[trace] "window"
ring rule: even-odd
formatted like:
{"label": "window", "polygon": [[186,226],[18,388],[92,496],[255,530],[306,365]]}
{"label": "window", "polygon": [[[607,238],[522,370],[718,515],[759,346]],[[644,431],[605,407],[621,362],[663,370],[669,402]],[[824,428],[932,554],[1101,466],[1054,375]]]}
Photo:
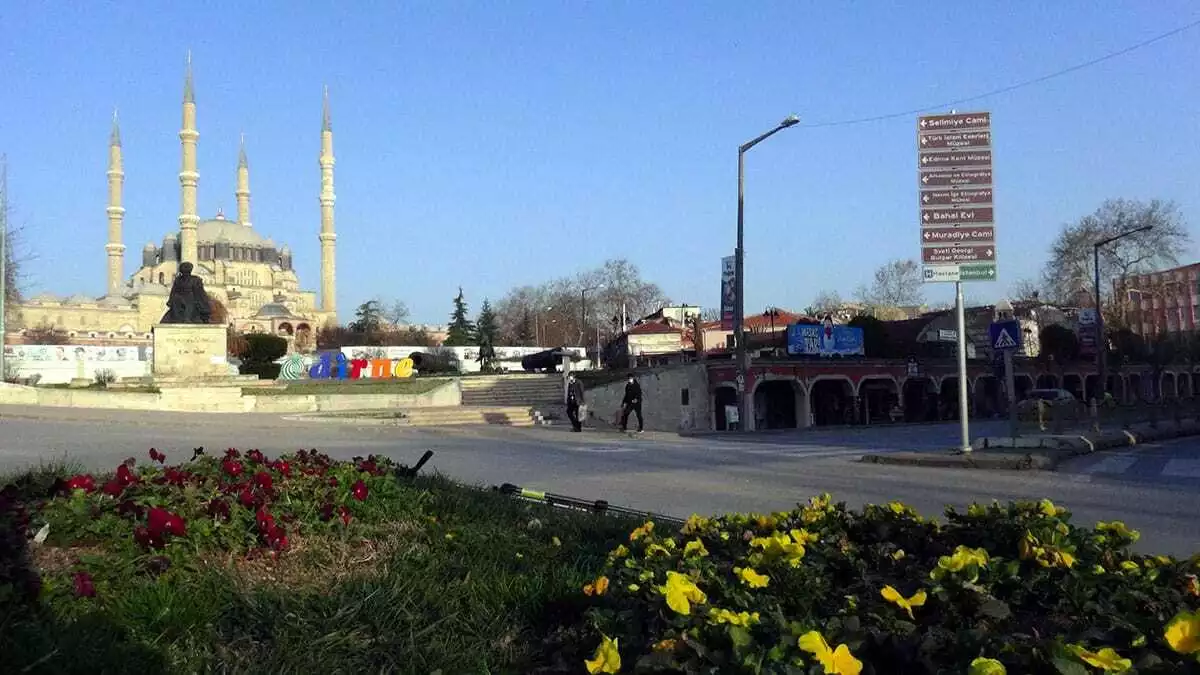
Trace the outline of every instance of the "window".
{"label": "window", "polygon": [[689,402],[690,398],[690,392],[688,388],[682,388],[681,391],[681,396],[680,400],[682,406],[687,406],[691,404]]}
{"label": "window", "polygon": [[164,274],[163,272],[159,272],[158,277],[158,283],[161,285],[165,285],[165,279]]}

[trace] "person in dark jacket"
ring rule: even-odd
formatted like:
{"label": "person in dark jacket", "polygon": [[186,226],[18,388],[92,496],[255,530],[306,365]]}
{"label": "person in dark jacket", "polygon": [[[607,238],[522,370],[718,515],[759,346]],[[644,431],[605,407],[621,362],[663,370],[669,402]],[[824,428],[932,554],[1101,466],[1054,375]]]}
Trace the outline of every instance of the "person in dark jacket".
{"label": "person in dark jacket", "polygon": [[620,423],[622,432],[627,431],[629,413],[636,413],[638,425],[638,433],[642,433],[643,429],[642,404],[642,391],[640,385],[631,373],[628,378],[622,403],[622,413]]}
{"label": "person in dark jacket", "polygon": [[567,388],[567,415],[571,422],[573,432],[580,432],[582,429],[582,423],[579,416],[580,408],[584,403],[584,395],[582,385],[577,380],[574,374],[569,374]]}

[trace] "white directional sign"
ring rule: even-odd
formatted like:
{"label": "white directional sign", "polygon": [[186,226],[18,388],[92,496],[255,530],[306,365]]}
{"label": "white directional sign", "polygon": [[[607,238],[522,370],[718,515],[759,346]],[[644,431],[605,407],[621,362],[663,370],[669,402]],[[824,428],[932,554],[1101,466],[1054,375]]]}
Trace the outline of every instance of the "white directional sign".
{"label": "white directional sign", "polygon": [[992,169],[993,157],[990,112],[977,112],[927,116],[918,119],[919,220],[924,282],[933,283],[996,279],[995,220],[993,201]]}

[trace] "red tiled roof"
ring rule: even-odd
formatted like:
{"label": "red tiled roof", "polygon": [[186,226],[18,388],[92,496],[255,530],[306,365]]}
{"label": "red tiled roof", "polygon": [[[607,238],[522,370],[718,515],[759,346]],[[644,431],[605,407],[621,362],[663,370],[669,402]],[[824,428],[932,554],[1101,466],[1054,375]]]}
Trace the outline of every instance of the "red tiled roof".
{"label": "red tiled roof", "polygon": [[633,335],[666,334],[671,333],[682,334],[684,331],[680,328],[657,322],[648,322],[634,326],[628,330],[628,334]]}

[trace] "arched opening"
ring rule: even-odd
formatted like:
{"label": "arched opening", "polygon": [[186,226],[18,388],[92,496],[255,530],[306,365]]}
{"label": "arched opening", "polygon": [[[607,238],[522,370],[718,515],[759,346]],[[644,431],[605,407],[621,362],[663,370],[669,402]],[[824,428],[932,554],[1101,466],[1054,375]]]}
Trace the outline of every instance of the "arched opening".
{"label": "arched opening", "polygon": [[1109,386],[1108,391],[1112,396],[1114,401],[1118,403],[1123,403],[1127,402],[1127,394],[1128,388],[1124,376],[1117,375],[1109,377]]}
{"label": "arched opening", "polygon": [[814,426],[848,425],[853,423],[855,419],[855,412],[853,388],[850,381],[846,379],[834,379],[818,380],[812,384],[810,396]]}
{"label": "arched opening", "polygon": [[277,333],[280,335],[291,336],[294,334],[294,330],[292,324],[288,322],[283,322],[278,325]]}
{"label": "arched opening", "polygon": [[[959,397],[958,393],[959,381],[957,376],[947,376],[941,380],[938,401],[937,419],[943,421],[960,419],[959,414]],[[970,405],[970,392],[968,383],[968,405]],[[965,414],[970,415],[970,409]]]}
{"label": "arched opening", "polygon": [[1084,400],[1083,381],[1080,375],[1072,373],[1063,376],[1062,384],[1062,388],[1071,393],[1077,399]]}
{"label": "arched opening", "polygon": [[1024,374],[1020,374],[1014,376],[1014,385],[1016,392],[1016,400],[1020,401],[1025,399],[1029,391],[1034,388],[1034,381],[1031,376]]}
{"label": "arched opening", "polygon": [[1049,373],[1041,373],[1037,379],[1037,389],[1054,389],[1059,388],[1059,381],[1057,375]]}
{"label": "arched opening", "polygon": [[908,378],[904,383],[902,390],[902,396],[905,422],[922,422],[935,420],[937,407],[937,389],[932,379],[925,377]]}
{"label": "arched opening", "polygon": [[894,379],[889,377],[867,377],[859,382],[859,396],[861,409],[861,418],[865,424],[872,424],[896,422],[900,421],[903,414],[900,397],[900,391]]}
{"label": "arched opening", "polygon": [[1190,375],[1186,373],[1180,373],[1177,377],[1177,393],[1180,398],[1191,398],[1193,394],[1192,384]]}
{"label": "arched opening", "polygon": [[163,272],[159,272],[158,275],[158,283],[161,285],[165,285],[165,276]]}
{"label": "arched opening", "polygon": [[1127,397],[1127,401],[1131,403],[1147,400],[1143,389],[1144,385],[1144,381],[1140,373],[1132,373],[1128,376]]}
{"label": "arched opening", "polygon": [[1161,398],[1165,400],[1176,397],[1177,393],[1176,384],[1176,378],[1174,373],[1168,373],[1162,373],[1161,384]]}
{"label": "arched opening", "polygon": [[984,375],[976,378],[974,390],[975,395],[973,404],[976,416],[986,418],[995,416],[1005,407],[999,379],[991,375]]}
{"label": "arched opening", "polygon": [[803,390],[795,380],[768,380],[760,383],[756,388],[754,399],[755,405],[755,429],[780,429],[797,428],[802,426],[799,403],[803,398]]}
{"label": "arched opening", "polygon": [[1097,389],[1098,375],[1094,374],[1089,374],[1084,377],[1084,395],[1083,399],[1086,403],[1092,400],[1100,401],[1101,397]]}
{"label": "arched opening", "polygon": [[737,398],[736,389],[731,385],[724,385],[717,387],[713,394],[714,426],[715,430],[722,431],[728,430],[731,428],[727,420],[726,411],[727,407],[737,408]]}
{"label": "arched opening", "polygon": [[1200,390],[1200,373],[1191,373],[1189,378],[1191,381],[1191,392],[1194,397]]}

